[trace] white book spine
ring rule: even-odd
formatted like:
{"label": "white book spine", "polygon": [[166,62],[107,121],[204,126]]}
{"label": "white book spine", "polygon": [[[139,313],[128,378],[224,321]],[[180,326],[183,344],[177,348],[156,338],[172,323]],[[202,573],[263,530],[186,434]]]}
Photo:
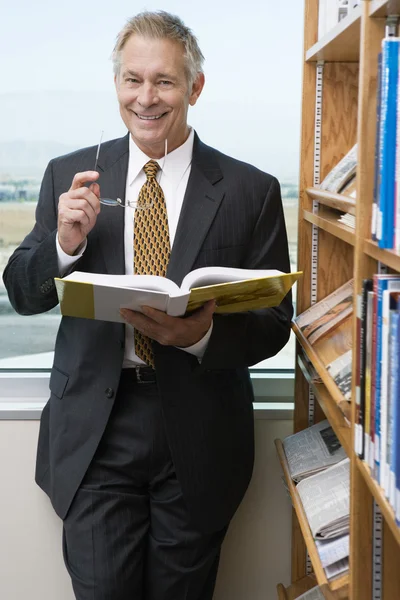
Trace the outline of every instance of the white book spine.
{"label": "white book spine", "polygon": [[386,492],[386,477],[387,471],[386,467],[387,461],[386,453],[387,447],[387,423],[388,381],[389,341],[389,310],[390,290],[384,290],[382,297],[382,326],[381,339],[382,349],[381,372],[381,388],[380,395],[381,399],[380,408],[380,455],[379,459],[380,469],[380,485]]}

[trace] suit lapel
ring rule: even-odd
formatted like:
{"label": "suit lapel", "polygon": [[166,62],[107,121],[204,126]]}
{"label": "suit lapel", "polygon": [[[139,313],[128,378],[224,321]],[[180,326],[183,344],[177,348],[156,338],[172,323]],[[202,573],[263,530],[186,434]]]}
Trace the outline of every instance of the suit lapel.
{"label": "suit lapel", "polygon": [[167,272],[167,277],[180,285],[184,276],[191,270],[203,242],[217,212],[224,195],[224,191],[214,187],[217,182],[221,180],[223,176],[212,149],[203,144],[195,133],[191,171],[174,240]]}
{"label": "suit lapel", "polygon": [[[101,226],[101,248],[108,273],[125,274],[124,231],[125,210],[121,207],[110,207],[102,204],[100,214],[98,218]],[[125,200],[126,184],[129,155],[129,134],[115,141],[99,159],[98,166],[100,173],[99,183],[102,197],[119,198],[123,201]]]}

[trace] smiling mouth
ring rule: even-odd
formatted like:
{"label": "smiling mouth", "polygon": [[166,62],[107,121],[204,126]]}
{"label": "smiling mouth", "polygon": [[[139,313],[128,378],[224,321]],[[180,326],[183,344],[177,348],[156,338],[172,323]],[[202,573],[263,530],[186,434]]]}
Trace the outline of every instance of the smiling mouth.
{"label": "smiling mouth", "polygon": [[153,115],[151,116],[141,115],[135,112],[134,114],[141,120],[147,120],[145,121],[152,120],[157,120],[161,118],[168,113],[163,113],[160,115]]}

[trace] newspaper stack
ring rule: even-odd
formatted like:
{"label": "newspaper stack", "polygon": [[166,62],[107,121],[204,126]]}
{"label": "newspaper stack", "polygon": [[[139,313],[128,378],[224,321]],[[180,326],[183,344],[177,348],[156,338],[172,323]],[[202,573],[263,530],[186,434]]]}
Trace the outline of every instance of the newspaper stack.
{"label": "newspaper stack", "polygon": [[311,589],[303,594],[296,599],[298,600],[325,600],[325,598],[321,591],[319,586],[318,586]]}
{"label": "newspaper stack", "polygon": [[347,458],[337,464],[330,467],[323,471],[304,479],[296,486],[314,539],[332,539],[349,533],[350,489],[350,462]]}
{"label": "newspaper stack", "polygon": [[338,576],[349,569],[349,534],[344,535],[330,540],[316,540],[316,546],[322,565],[325,570],[328,579]]}
{"label": "newspaper stack", "polygon": [[289,436],[283,440],[283,446],[287,460],[290,474],[293,481],[297,483],[303,479],[324,470],[332,465],[336,464],[346,458],[346,454],[328,421],[324,420],[312,426],[295,434]]}

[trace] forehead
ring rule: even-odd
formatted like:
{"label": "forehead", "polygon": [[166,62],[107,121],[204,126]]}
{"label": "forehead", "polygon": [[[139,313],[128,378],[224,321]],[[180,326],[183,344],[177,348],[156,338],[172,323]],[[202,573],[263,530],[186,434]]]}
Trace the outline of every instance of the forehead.
{"label": "forehead", "polygon": [[132,35],[127,41],[121,52],[120,58],[122,69],[126,68],[132,70],[168,72],[180,73],[184,74],[185,64],[184,48],[182,44],[174,40],[166,39],[155,39],[136,35]]}

